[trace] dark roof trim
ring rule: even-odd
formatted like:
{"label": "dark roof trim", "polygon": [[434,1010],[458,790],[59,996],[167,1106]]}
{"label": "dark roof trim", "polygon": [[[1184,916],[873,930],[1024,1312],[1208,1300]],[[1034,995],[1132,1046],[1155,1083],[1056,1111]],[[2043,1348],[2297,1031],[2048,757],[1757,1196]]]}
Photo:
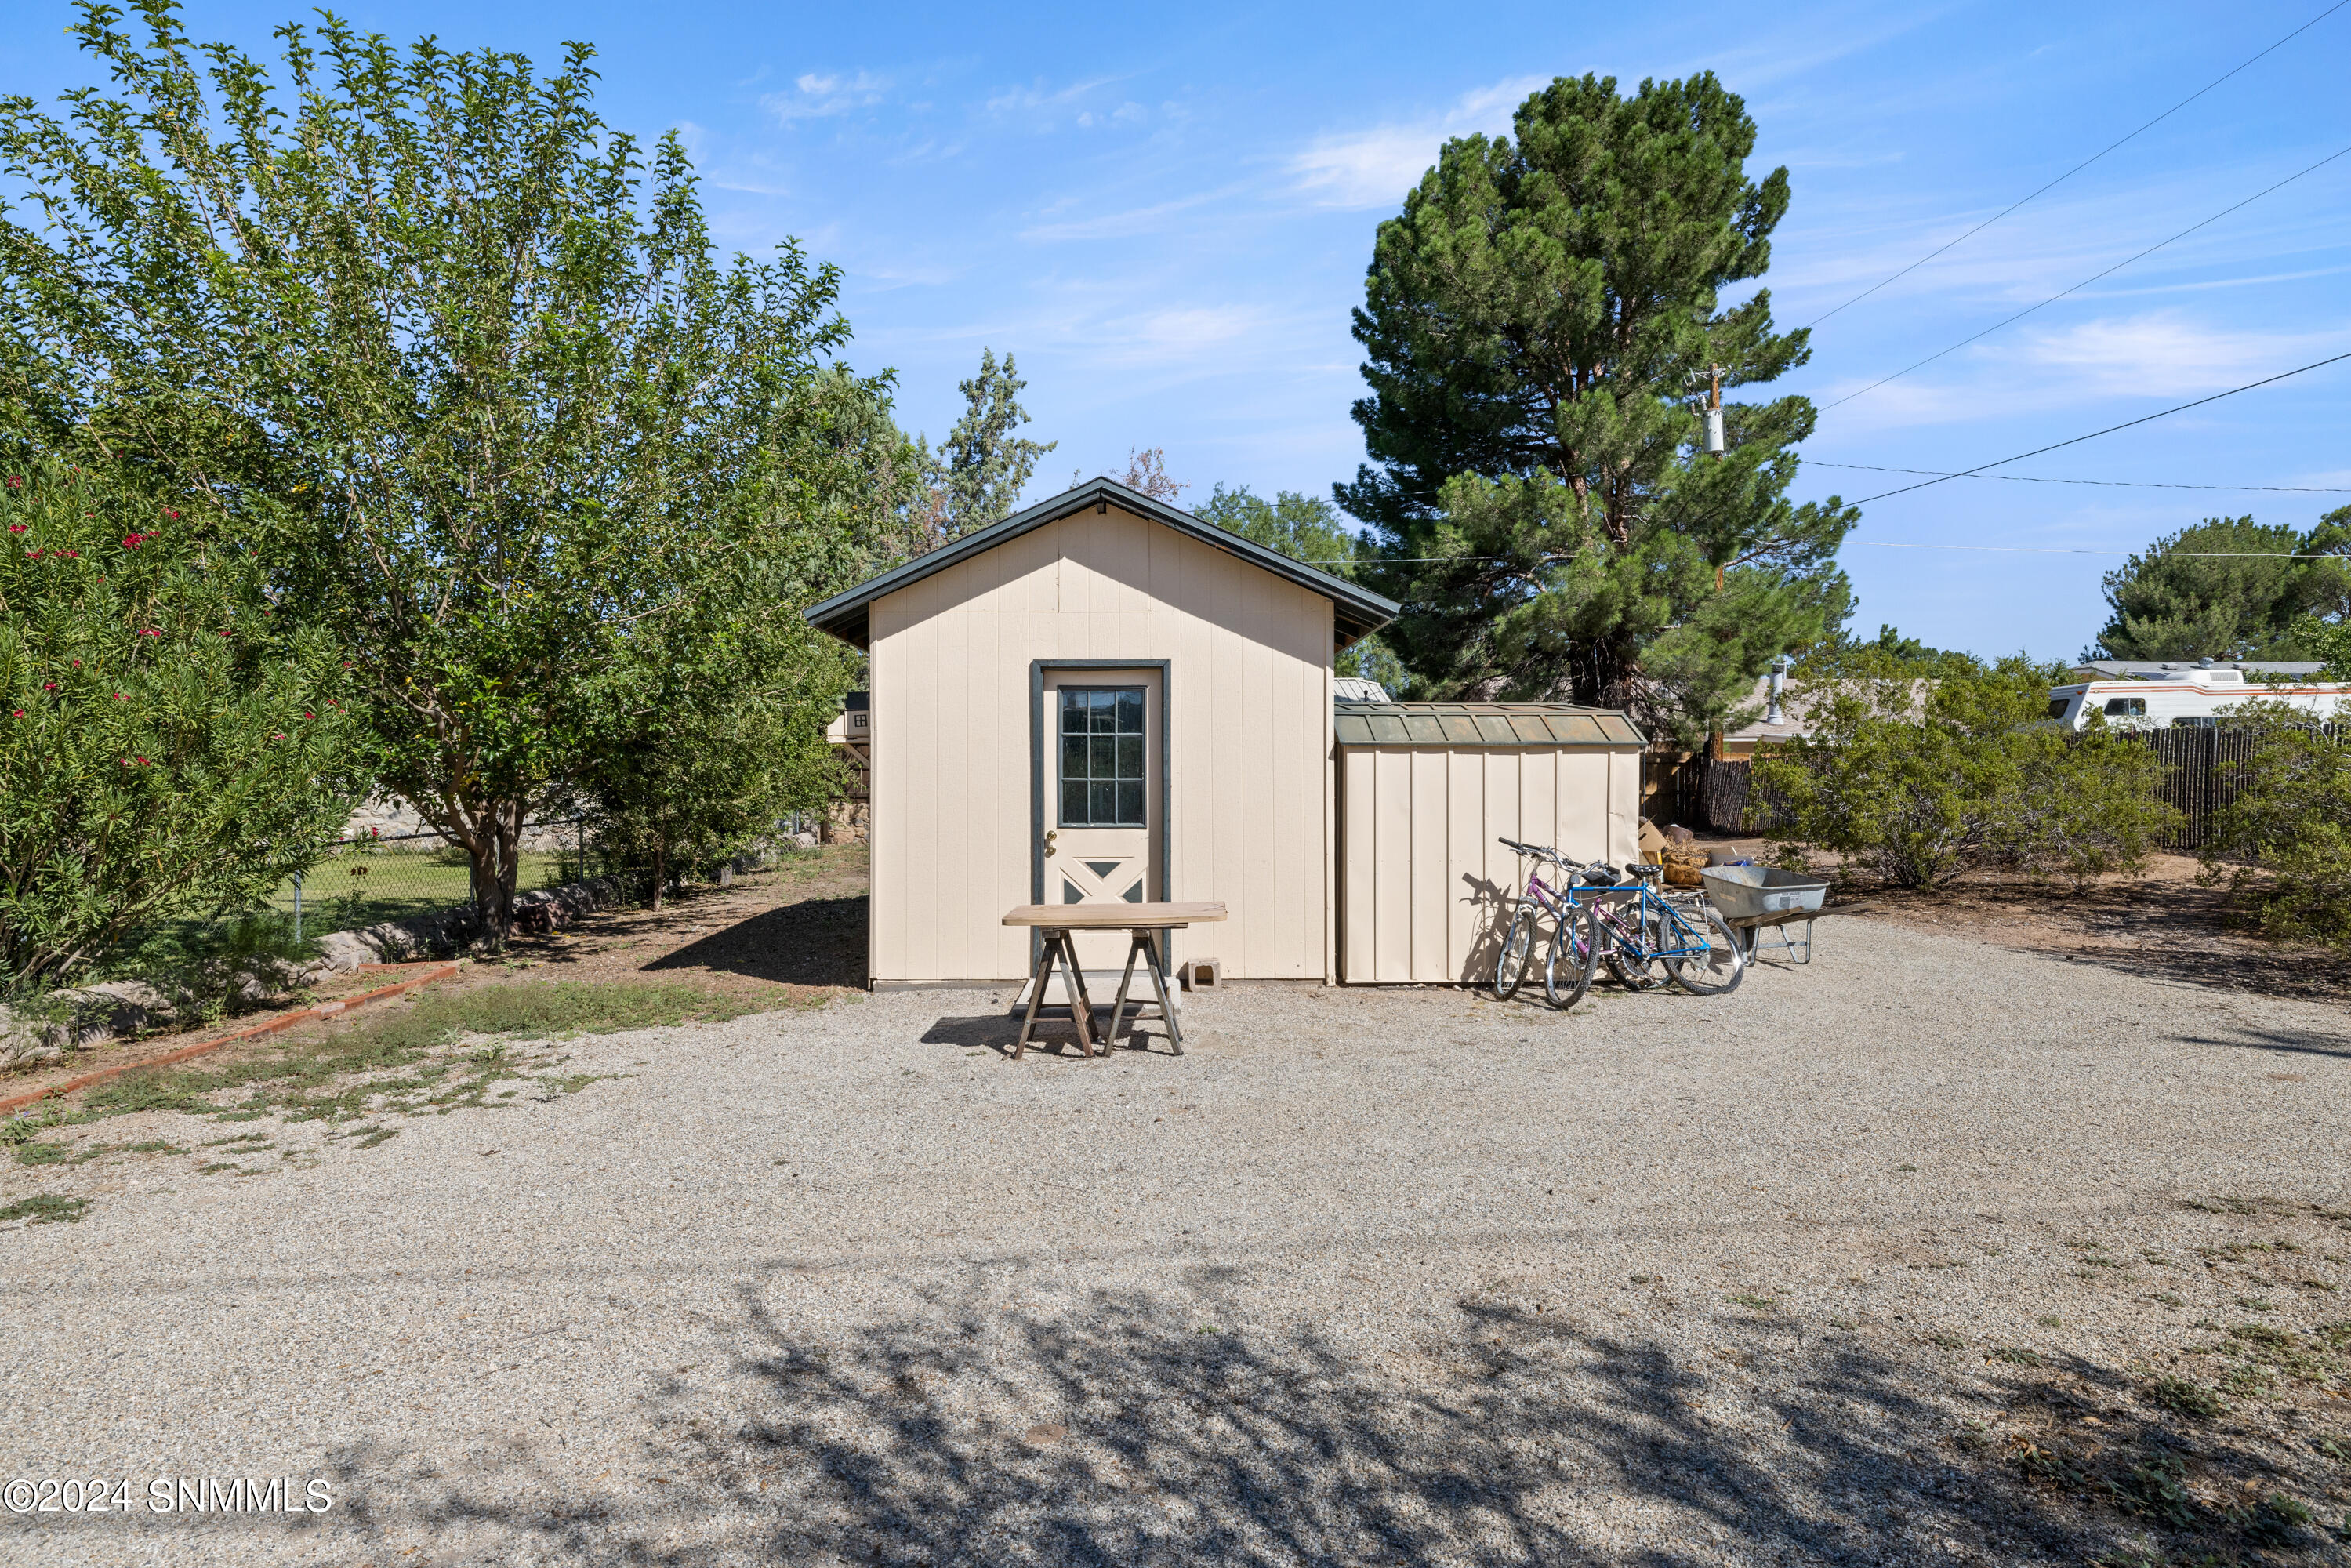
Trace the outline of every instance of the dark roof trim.
{"label": "dark roof trim", "polygon": [[1432,747],[1457,749],[1504,748],[1558,749],[1639,747],[1646,743],[1638,728],[1620,711],[1553,704],[1384,704],[1344,703],[1334,705],[1333,738],[1338,747]]}
{"label": "dark roof trim", "polygon": [[1385,597],[1288,557],[1104,477],[1100,477],[949,543],[805,611],[810,624],[862,648],[870,645],[867,611],[873,601],[1031,530],[1099,505],[1109,504],[1168,527],[1331,600],[1334,608],[1334,622],[1342,646],[1393,621],[1401,607]]}

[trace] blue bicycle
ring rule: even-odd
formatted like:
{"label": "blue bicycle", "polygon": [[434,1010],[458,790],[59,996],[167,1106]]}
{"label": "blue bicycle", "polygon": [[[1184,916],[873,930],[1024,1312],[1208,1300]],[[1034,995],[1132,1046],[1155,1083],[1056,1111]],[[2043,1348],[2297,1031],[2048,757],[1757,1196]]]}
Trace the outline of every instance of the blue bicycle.
{"label": "blue bicycle", "polygon": [[1744,948],[1723,915],[1698,894],[1660,894],[1652,883],[1664,868],[1644,864],[1630,865],[1623,874],[1606,862],[1595,862],[1579,871],[1570,895],[1588,907],[1594,928],[1589,960],[1605,963],[1621,985],[1642,991],[1663,985],[1667,977],[1695,996],[1723,995],[1737,988],[1747,967]]}

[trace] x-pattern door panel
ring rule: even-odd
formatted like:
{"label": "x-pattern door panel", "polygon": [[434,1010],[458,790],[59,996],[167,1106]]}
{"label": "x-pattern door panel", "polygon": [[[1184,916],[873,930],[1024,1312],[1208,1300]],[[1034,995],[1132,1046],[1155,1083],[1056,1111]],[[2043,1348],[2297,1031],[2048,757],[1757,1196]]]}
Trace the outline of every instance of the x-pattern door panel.
{"label": "x-pattern door panel", "polygon": [[[1045,792],[1044,893],[1047,903],[1140,903],[1155,900],[1160,819],[1159,762],[1161,679],[1156,668],[1048,671],[1044,674],[1048,748],[1038,787]],[[1078,935],[1080,962],[1090,968],[1121,964],[1126,936],[1116,932]]]}

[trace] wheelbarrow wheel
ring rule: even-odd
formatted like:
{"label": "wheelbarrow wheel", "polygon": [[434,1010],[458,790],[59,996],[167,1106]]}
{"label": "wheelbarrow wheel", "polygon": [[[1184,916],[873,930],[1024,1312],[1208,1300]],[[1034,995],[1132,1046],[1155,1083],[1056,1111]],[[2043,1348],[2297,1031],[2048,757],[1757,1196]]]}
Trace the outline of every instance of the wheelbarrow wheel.
{"label": "wheelbarrow wheel", "polygon": [[1507,929],[1496,963],[1491,989],[1497,999],[1508,1000],[1514,995],[1531,967],[1536,935],[1534,912],[1530,908],[1521,906]]}

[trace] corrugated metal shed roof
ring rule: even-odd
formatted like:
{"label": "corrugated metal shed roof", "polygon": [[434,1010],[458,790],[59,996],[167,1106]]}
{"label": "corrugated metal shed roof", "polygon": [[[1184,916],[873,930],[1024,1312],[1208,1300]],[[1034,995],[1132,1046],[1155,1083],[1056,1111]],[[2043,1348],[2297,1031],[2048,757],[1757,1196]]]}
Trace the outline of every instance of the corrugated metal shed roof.
{"label": "corrugated metal shed roof", "polygon": [[1554,704],[1445,703],[1345,704],[1336,706],[1332,726],[1338,746],[1422,746],[1460,748],[1536,747],[1614,747],[1644,745],[1645,737],[1625,715],[1617,711]]}

